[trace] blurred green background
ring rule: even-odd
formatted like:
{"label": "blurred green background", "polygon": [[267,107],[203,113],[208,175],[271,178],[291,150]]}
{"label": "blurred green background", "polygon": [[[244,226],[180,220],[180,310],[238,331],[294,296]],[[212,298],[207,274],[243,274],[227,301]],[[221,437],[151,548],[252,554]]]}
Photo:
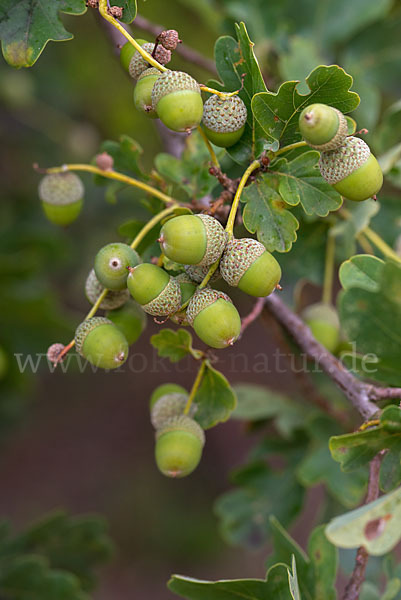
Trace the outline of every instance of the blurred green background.
{"label": "blurred green background", "polygon": [[[251,442],[237,423],[229,423],[209,432],[203,464],[189,479],[177,482],[161,478],[153,463],[153,433],[149,422],[147,402],[153,387],[164,381],[178,381],[189,387],[195,373],[191,363],[174,367],[157,359],[146,339],[158,329],[152,323],[132,351],[131,368],[108,374],[79,373],[72,363],[70,370],[51,373],[43,356],[36,374],[29,367],[21,375],[14,354],[32,355],[34,361],[55,341],[67,342],[88,308],[82,288],[98,247],[118,239],[118,226],[127,219],[147,217],[136,191],[122,193],[117,204],[105,202],[103,188],[94,186],[89,175],[84,175],[86,199],[82,217],[67,230],[59,229],[44,220],[37,196],[38,176],[31,167],[36,162],[43,166],[90,161],[104,139],[117,139],[124,132],[142,144],[144,166],[150,170],[155,154],[164,148],[154,123],[135,112],[132,101],[132,82],[121,68],[112,42],[94,10],[81,17],[63,17],[63,22],[76,38],[70,43],[50,43],[32,69],[17,71],[0,62],[1,201],[0,206],[0,479],[3,483],[0,499],[0,514],[11,519],[17,529],[54,507],[65,507],[74,513],[95,511],[106,515],[117,550],[114,559],[102,574],[95,599],[144,597],[156,600],[173,597],[164,587],[170,574],[177,571],[204,578],[262,576],[265,552],[252,555],[223,545],[211,507],[216,496],[228,487],[228,470],[240,462]],[[212,59],[214,42],[220,34],[233,35],[235,20],[245,20],[269,88],[275,90],[283,79],[303,79],[316,65],[336,62],[355,77],[354,89],[363,97],[356,116],[359,126],[370,129],[367,138],[375,151],[381,153],[399,141],[396,131],[383,135],[383,115],[400,96],[401,3],[393,0],[314,1],[214,0],[139,0],[138,13],[152,22],[178,30],[182,40]],[[275,340],[263,338],[255,324],[234,351],[249,355],[249,365],[258,352],[274,352]],[[229,350],[219,365],[232,381],[265,381],[265,375],[232,370]],[[213,74],[174,56],[172,67],[187,70],[203,83]],[[304,522],[313,518],[316,494],[303,515]],[[295,381],[276,382],[270,378],[270,382],[293,390]],[[152,41],[152,36],[134,27],[133,32]],[[250,306],[241,298],[239,307],[244,313]]]}

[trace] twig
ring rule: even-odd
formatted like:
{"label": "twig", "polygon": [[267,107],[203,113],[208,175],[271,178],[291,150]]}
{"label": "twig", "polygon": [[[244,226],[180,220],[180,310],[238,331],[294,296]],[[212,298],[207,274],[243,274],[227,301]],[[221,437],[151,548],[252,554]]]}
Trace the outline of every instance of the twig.
{"label": "twig", "polygon": [[252,310],[247,316],[242,319],[241,324],[241,332],[240,336],[242,336],[246,328],[254,321],[259,317],[263,310],[267,298],[262,297],[257,299]]}
{"label": "twig", "polygon": [[[187,62],[195,64],[213,74],[217,74],[216,67],[213,60],[203,57],[200,53],[183,43],[178,45],[175,52],[184,58]],[[141,15],[137,15],[132,25],[135,28],[146,31],[156,38],[165,28],[160,25],[155,24],[149,21]]]}
{"label": "twig", "polygon": [[274,293],[266,299],[266,307],[291,335],[302,350],[311,358],[315,360],[343,392],[364,419],[369,420],[378,413],[378,408],[373,401],[389,398],[401,398],[401,388],[383,388],[360,381],[335,357],[316,341],[307,325],[290,309],[284,304],[278,295]]}
{"label": "twig", "polygon": [[[362,546],[358,548],[353,572],[349,581],[344,591],[343,600],[358,600],[363,582],[364,582],[366,569],[369,555],[365,548]],[[367,504],[377,499],[379,495],[379,483],[381,462],[384,455],[383,451],[374,457],[369,466],[369,480],[367,493],[364,504]]]}

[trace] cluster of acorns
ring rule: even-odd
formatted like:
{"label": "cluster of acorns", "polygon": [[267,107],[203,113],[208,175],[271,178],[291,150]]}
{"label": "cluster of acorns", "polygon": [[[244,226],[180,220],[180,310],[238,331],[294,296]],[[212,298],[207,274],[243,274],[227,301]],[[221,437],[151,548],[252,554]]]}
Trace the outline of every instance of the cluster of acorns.
{"label": "cluster of acorns", "polygon": [[[200,86],[195,79],[185,72],[168,70],[162,73],[157,68],[151,67],[128,41],[121,50],[121,62],[136,82],[134,90],[134,104],[138,110],[152,118],[159,118],[169,129],[179,132],[188,132],[202,124],[206,136],[216,145],[222,147],[229,147],[235,144],[242,136],[247,118],[247,110],[245,104],[238,95],[223,97],[214,94],[203,103]],[[157,37],[158,44],[155,51],[155,44],[140,40],[136,41],[161,64],[165,65],[171,60],[171,51],[175,49],[179,41],[177,32],[173,30],[167,30]]]}
{"label": "cluster of acorns", "polygon": [[[249,238],[227,240],[226,232],[218,220],[202,213],[173,217],[162,226],[159,240],[162,252],[170,260],[181,265],[183,272],[174,276],[161,267],[151,263],[142,263],[136,251],[124,243],[111,243],[102,248],[95,257],[94,268],[89,274],[86,285],[86,295],[93,304],[105,288],[109,291],[99,308],[114,309],[106,317],[94,317],[86,320],[77,327],[75,338],[77,351],[95,365],[109,369],[115,368],[124,363],[128,354],[128,342],[132,343],[133,339],[125,340],[122,319],[116,309],[127,302],[129,292],[135,302],[129,311],[138,318],[139,310],[156,317],[170,318],[182,325],[191,325],[201,340],[213,348],[224,348],[232,344],[238,339],[241,328],[241,321],[237,310],[227,294],[209,287],[197,289],[198,284],[203,280],[212,264],[219,260],[219,270],[215,272],[214,279],[221,276],[228,284],[256,297],[266,297],[277,287],[281,277],[281,270],[277,261],[259,241]],[[120,309],[127,320],[127,310]]]}
{"label": "cluster of acorns", "polygon": [[313,148],[321,151],[319,166],[321,176],[343,196],[354,201],[361,201],[375,196],[381,188],[383,183],[383,175],[377,160],[371,152],[369,147],[362,139],[352,136],[348,136],[348,125],[346,117],[338,110],[333,107],[323,104],[314,104],[306,107],[301,113],[299,119],[299,126],[302,135],[307,144]]}

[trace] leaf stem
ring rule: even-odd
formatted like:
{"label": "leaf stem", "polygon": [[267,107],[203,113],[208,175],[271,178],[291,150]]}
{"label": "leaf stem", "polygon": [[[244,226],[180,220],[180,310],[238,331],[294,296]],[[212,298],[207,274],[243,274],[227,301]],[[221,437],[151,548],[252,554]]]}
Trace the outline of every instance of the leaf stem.
{"label": "leaf stem", "polygon": [[60,173],[68,171],[84,171],[93,173],[107,178],[112,179],[126,183],[126,184],[140,189],[158,198],[166,203],[174,202],[174,199],[155,188],[154,187],[128,176],[113,170],[103,170],[93,165],[87,164],[67,164],[60,167],[54,167],[45,169],[45,173]]}
{"label": "leaf stem", "polygon": [[309,145],[304,141],[300,141],[283,147],[272,153],[274,157],[278,156],[286,152],[299,148]]}
{"label": "leaf stem", "polygon": [[391,258],[397,262],[401,262],[401,258],[393,250],[378,234],[368,227],[363,230],[365,237],[369,240],[381,251],[384,256]]}
{"label": "leaf stem", "polygon": [[212,146],[203,129],[201,126],[198,126],[198,131],[202,138],[210,154],[213,165],[219,169],[220,169],[220,165],[216,155]]}
{"label": "leaf stem", "polygon": [[175,204],[165,209],[153,217],[141,230],[135,238],[131,244],[131,248],[136,249],[140,243],[151,229],[159,222],[165,217],[172,213],[179,206],[176,202]]}
{"label": "leaf stem", "polygon": [[201,91],[214,94],[224,99],[227,98],[237,95],[239,92],[239,90],[234,91],[229,93],[220,91],[200,84],[200,87]]}
{"label": "leaf stem", "polygon": [[335,252],[335,238],[329,230],[328,233],[326,247],[325,263],[324,274],[323,291],[322,296],[322,303],[331,305],[332,301],[333,280],[334,274]]}
{"label": "leaf stem", "polygon": [[194,399],[197,392],[199,388],[205,371],[206,365],[206,360],[208,359],[203,359],[199,369],[195,380],[193,385],[185,407],[183,413],[184,415],[188,415],[192,405]]}
{"label": "leaf stem", "polygon": [[143,49],[129,33],[116,19],[109,14],[107,10],[108,6],[107,0],[99,0],[99,11],[102,17],[117,29],[134,47],[149,64],[163,72],[167,71],[168,69],[157,61],[147,52]]}
{"label": "leaf stem", "polygon": [[261,166],[260,162],[258,160],[254,160],[248,167],[242,176],[235,194],[229,215],[227,222],[226,230],[230,239],[233,235],[233,231],[235,220],[239,205],[241,195],[249,177],[252,173],[254,171]]}

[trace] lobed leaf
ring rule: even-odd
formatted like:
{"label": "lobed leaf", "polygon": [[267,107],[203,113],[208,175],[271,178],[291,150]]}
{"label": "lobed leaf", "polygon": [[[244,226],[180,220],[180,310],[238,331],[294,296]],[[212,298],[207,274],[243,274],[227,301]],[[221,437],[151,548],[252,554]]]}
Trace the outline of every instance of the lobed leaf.
{"label": "lobed leaf", "polygon": [[192,354],[192,336],[186,329],[180,329],[176,331],[170,329],[164,329],[150,337],[150,341],[152,345],[158,352],[158,356],[168,358],[172,363],[177,362],[187,356]]}
{"label": "lobed leaf", "polygon": [[207,429],[227,420],[236,406],[237,401],[235,393],[224,375],[212,367],[207,360],[206,365],[206,369],[199,387],[195,395],[194,400],[198,407],[195,417],[203,429]]}

